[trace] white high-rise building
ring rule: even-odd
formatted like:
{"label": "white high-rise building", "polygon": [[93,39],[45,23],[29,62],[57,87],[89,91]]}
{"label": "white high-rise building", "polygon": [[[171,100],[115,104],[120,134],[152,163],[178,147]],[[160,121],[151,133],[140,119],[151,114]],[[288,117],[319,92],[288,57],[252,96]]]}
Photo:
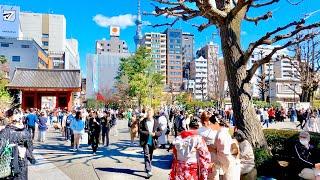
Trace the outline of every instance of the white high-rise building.
{"label": "white high-rise building", "polygon": [[[295,93],[301,93],[301,84],[299,78],[299,71],[294,67],[298,67],[298,61],[292,61],[284,57],[288,54],[288,49],[285,49],[280,51],[273,55],[271,61],[259,67],[257,71],[251,81],[252,89],[252,96],[256,98],[261,98],[261,89],[258,84],[261,83],[261,76],[265,77],[264,81],[266,85],[265,93],[265,97],[270,97],[272,102],[273,101],[285,102],[285,106],[291,107],[294,102],[298,102],[298,95]],[[263,58],[267,55],[273,50],[274,46],[263,46],[256,49],[252,55],[249,62],[248,67],[249,69],[253,64],[254,62]]]}
{"label": "white high-rise building", "polygon": [[[20,28],[23,38],[34,39],[49,55],[53,62],[54,68],[63,69],[79,69],[80,67],[74,61],[78,61],[80,59],[74,58],[78,52],[77,46],[74,40],[69,40],[74,42],[69,45],[66,36],[66,20],[64,15],[52,14],[31,13],[21,12],[20,15]],[[69,53],[74,54],[72,57]]]}
{"label": "white high-rise building", "polygon": [[117,77],[118,67],[119,69],[120,60],[123,58],[127,58],[131,55],[128,53],[105,53],[101,54],[88,54],[87,57],[87,66],[86,89],[86,98],[89,99],[94,99],[96,98],[98,93],[105,96],[107,92],[111,92],[112,94],[116,90],[114,86],[115,80],[116,75]]}
{"label": "white high-rise building", "polygon": [[151,51],[151,55],[155,65],[155,70],[161,73],[164,77],[164,81],[166,81],[166,38],[166,34],[158,33],[154,33],[150,32],[152,33],[145,33],[145,35],[143,37],[141,44]]}
{"label": "white high-rise building", "polygon": [[207,43],[207,44],[197,51],[197,57],[201,57],[201,56],[207,59],[208,63],[207,68],[208,66],[208,94],[209,98],[214,99],[218,99],[219,90],[218,86],[219,80],[219,71],[218,52],[218,45],[211,42]]}
{"label": "white high-rise building", "polygon": [[194,95],[195,99],[204,100],[208,99],[208,95],[207,92],[208,92],[207,88],[208,84],[208,67],[207,60],[201,56],[201,57],[198,58],[191,61],[190,66],[190,78],[194,80],[195,81],[194,90]]}

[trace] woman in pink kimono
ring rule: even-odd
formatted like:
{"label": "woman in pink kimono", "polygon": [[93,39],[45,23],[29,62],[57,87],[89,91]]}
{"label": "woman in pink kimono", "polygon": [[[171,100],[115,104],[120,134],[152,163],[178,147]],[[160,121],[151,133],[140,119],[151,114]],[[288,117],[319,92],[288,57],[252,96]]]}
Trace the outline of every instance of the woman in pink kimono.
{"label": "woman in pink kimono", "polygon": [[204,140],[200,135],[198,135],[197,129],[199,125],[197,121],[192,120],[189,125],[190,129],[186,131],[182,131],[180,135],[176,137],[173,143],[173,153],[174,157],[173,159],[172,166],[170,174],[170,180],[207,180],[209,171],[211,168],[211,160],[210,153]]}

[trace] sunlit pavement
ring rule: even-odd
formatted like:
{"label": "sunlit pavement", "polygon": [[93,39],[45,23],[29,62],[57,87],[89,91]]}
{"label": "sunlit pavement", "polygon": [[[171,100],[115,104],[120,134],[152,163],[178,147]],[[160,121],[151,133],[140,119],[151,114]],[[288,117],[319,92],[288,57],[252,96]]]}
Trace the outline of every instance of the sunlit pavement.
{"label": "sunlit pavement", "polygon": [[[92,150],[85,145],[81,145],[81,151],[77,153],[70,151],[70,142],[67,142],[61,137],[61,133],[51,128],[47,134],[47,141],[44,143],[40,143],[36,142],[34,153],[37,160],[36,165],[29,166],[29,180],[58,180],[78,179],[87,180],[105,179],[109,180],[136,179],[146,179],[146,174],[144,171],[144,164],[142,148],[138,146],[131,147],[130,145],[128,128],[126,121],[119,121],[118,126],[119,132],[119,136],[110,136],[111,142],[110,149],[106,149],[105,147],[99,147],[96,155],[92,155]],[[171,155],[166,150],[158,149],[154,152],[153,169],[153,177],[150,179],[168,179],[171,161]]]}

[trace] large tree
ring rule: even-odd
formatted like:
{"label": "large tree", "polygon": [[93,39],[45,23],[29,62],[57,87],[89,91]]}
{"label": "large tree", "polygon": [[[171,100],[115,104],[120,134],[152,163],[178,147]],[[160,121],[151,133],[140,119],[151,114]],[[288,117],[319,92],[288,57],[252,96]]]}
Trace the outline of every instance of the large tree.
{"label": "large tree", "polygon": [[156,72],[154,63],[152,59],[150,51],[144,47],[140,47],[134,55],[127,58],[121,60],[118,72],[117,79],[116,87],[118,88],[118,92],[122,93],[127,93],[129,98],[127,99],[137,100],[139,108],[142,105],[147,105],[152,106],[158,102],[157,99],[160,99],[163,86],[163,81],[164,77],[158,72]]}
{"label": "large tree", "polygon": [[[222,49],[231,99],[236,120],[236,126],[246,134],[250,142],[256,147],[266,147],[266,141],[260,123],[256,117],[255,112],[252,105],[250,91],[250,81],[258,68],[263,64],[268,63],[274,54],[280,50],[296,44],[305,40],[311,38],[312,34],[306,34],[298,39],[289,39],[302,31],[319,27],[320,23],[305,25],[305,19],[301,19],[276,28],[276,29],[267,33],[259,39],[251,43],[248,48],[244,50],[241,44],[241,23],[244,21],[249,21],[257,24],[261,21],[266,20],[272,17],[272,12],[270,11],[257,17],[251,18],[249,14],[253,9],[265,9],[279,2],[281,0],[268,0],[264,1],[252,0],[150,0],[157,3],[155,6],[155,15],[159,16],[162,15],[176,17],[173,22],[162,24],[157,24],[153,26],[172,25],[180,19],[186,21],[197,18],[202,18],[207,22],[197,25],[199,32],[213,25],[219,29],[221,40]],[[247,70],[247,65],[250,58],[256,48],[262,45],[271,45],[276,43],[282,44],[280,46],[276,46],[272,51],[261,59],[253,63],[249,70]]]}
{"label": "large tree", "polygon": [[[298,73],[291,75],[300,80],[301,84],[301,93],[297,92],[297,88],[293,87],[289,87],[300,97],[300,102],[311,102],[314,96],[314,92],[318,89],[320,81],[319,73],[320,69],[320,40],[318,36],[311,38],[304,42],[298,44],[294,47],[289,49],[294,52],[294,57],[284,56],[290,60],[292,65]],[[298,38],[301,36],[299,33]]]}

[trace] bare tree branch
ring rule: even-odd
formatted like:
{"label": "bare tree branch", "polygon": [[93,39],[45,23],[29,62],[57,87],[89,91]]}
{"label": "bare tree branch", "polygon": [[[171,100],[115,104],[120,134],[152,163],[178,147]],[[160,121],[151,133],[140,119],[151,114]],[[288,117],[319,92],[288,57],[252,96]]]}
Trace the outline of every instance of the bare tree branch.
{"label": "bare tree branch", "polygon": [[251,7],[253,7],[257,8],[269,5],[276,3],[277,3],[281,0],[272,0],[264,3],[258,4],[251,4]]}
{"label": "bare tree branch", "polygon": [[313,37],[313,35],[307,34],[305,35],[299,39],[295,39],[294,41],[289,41],[283,45],[278,47],[276,47],[266,56],[262,59],[255,62],[252,66],[247,72],[247,77],[250,80],[255,73],[258,68],[263,64],[270,62],[270,59],[271,61],[273,55],[280,50],[281,50],[293,45],[298,44],[309,39]]}
{"label": "bare tree branch", "polygon": [[[270,45],[281,40],[287,39],[294,36],[295,35],[304,30],[311,29],[315,28],[320,27],[320,23],[315,23],[307,26],[303,26],[303,25],[305,22],[304,18],[299,21],[295,21],[290,23],[284,26],[280,27],[279,27],[275,30],[271,32],[269,32],[264,36],[255,42],[251,43],[250,44],[247,50],[244,55],[244,62],[240,63],[243,64],[247,63],[247,62],[249,58],[252,54],[255,48],[256,48],[261,45]],[[294,27],[294,25],[296,29],[289,33],[284,35],[278,35],[276,36],[272,39],[270,39],[270,37],[284,30],[286,30],[290,28],[290,27]]]}
{"label": "bare tree branch", "polygon": [[270,11],[265,14],[264,15],[253,18],[251,18],[246,15],[245,15],[244,19],[250,22],[254,22],[256,26],[260,20],[266,20],[272,17],[272,12]]}

